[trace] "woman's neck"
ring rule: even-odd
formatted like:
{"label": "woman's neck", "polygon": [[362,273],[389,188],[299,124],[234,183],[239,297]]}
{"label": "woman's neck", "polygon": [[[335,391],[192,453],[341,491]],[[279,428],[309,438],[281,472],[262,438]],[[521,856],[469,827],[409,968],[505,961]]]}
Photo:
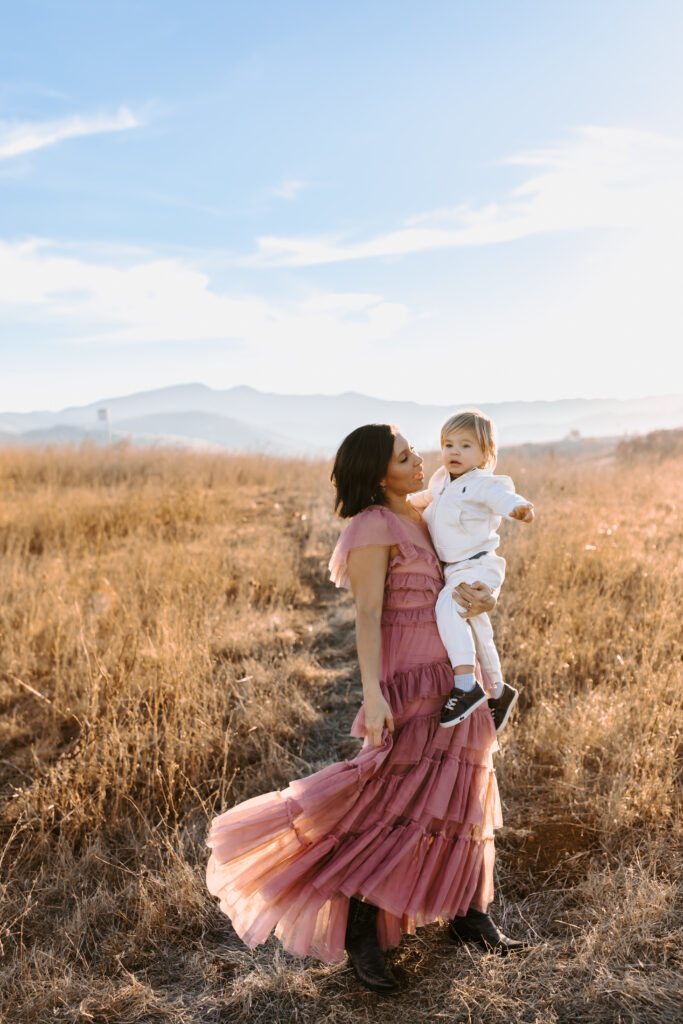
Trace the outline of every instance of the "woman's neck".
{"label": "woman's neck", "polygon": [[396,514],[404,516],[416,522],[420,521],[421,517],[418,511],[414,509],[407,499],[407,495],[390,493],[385,493],[385,504],[390,510]]}

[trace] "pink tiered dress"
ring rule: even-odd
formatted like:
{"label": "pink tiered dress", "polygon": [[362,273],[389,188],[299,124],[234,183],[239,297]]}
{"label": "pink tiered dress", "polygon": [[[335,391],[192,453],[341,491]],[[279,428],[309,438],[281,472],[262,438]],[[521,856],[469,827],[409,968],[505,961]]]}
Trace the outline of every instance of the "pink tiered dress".
{"label": "pink tiered dress", "polygon": [[[452,672],[436,627],[434,605],[444,580],[425,524],[414,522],[383,507],[372,506],[355,516],[339,539],[329,565],[336,586],[348,586],[346,563],[349,551],[371,545],[397,546],[398,552],[389,562],[382,614],[381,689],[393,712],[395,732],[384,729],[382,746],[374,747],[367,738],[358,755],[291,783],[287,789],[251,798],[213,819],[208,842],[211,850],[206,881],[237,933],[250,948],[263,942],[273,929],[286,950],[300,957],[311,955],[329,964],[343,960],[349,897],[360,896],[379,907],[378,936],[383,949],[398,945],[402,932],[413,933],[416,926],[465,913],[470,906],[484,911],[493,896],[494,830],[503,823],[491,754],[497,749],[495,728],[485,704],[459,726],[443,729],[439,724],[440,709],[452,685]],[[362,705],[350,730],[355,737],[366,737]]]}

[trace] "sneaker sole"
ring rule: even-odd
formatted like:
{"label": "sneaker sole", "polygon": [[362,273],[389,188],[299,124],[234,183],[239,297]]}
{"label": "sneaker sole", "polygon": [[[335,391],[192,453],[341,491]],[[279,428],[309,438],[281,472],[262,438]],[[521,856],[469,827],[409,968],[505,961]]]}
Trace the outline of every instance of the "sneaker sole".
{"label": "sneaker sole", "polygon": [[488,697],[485,692],[484,695],[476,702],[463,714],[458,718],[448,722],[440,722],[440,727],[446,728],[450,728],[462,723],[465,720],[479,707],[484,703],[488,701]]}
{"label": "sneaker sole", "polygon": [[519,694],[516,692],[509,705],[501,723],[496,730],[497,733],[501,732],[506,725],[515,706],[518,699]]}

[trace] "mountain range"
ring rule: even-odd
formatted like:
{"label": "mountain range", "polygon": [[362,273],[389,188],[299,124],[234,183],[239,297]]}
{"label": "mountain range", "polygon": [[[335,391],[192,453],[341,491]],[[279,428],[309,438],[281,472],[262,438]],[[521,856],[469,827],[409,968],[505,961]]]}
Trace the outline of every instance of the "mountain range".
{"label": "mountain range", "polygon": [[[442,421],[464,405],[441,406],[380,399],[353,392],[336,395],[289,395],[265,393],[244,385],[218,391],[198,382],[110,398],[53,412],[0,413],[0,443],[77,443],[84,440],[104,441],[106,425],[98,416],[98,410],[107,408],[112,441],[127,439],[136,444],[162,443],[192,447],[264,452],[269,454],[330,456],[347,433],[364,422],[395,422],[418,448],[436,449]],[[621,437],[683,426],[683,395],[670,395],[633,399],[578,399],[547,401],[486,403],[476,406],[494,419],[501,446],[564,440],[569,437]]]}

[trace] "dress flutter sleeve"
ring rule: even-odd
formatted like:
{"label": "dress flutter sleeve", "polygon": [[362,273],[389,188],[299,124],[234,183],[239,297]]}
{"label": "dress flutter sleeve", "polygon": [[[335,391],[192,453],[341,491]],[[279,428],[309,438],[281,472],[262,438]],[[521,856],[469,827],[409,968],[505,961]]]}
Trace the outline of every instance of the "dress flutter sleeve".
{"label": "dress flutter sleeve", "polygon": [[398,557],[403,558],[418,557],[418,551],[407,535],[405,528],[395,514],[383,506],[371,506],[355,515],[339,537],[329,563],[330,577],[337,587],[350,587],[347,569],[348,554],[352,549],[372,546],[389,546],[398,545],[400,553]]}

